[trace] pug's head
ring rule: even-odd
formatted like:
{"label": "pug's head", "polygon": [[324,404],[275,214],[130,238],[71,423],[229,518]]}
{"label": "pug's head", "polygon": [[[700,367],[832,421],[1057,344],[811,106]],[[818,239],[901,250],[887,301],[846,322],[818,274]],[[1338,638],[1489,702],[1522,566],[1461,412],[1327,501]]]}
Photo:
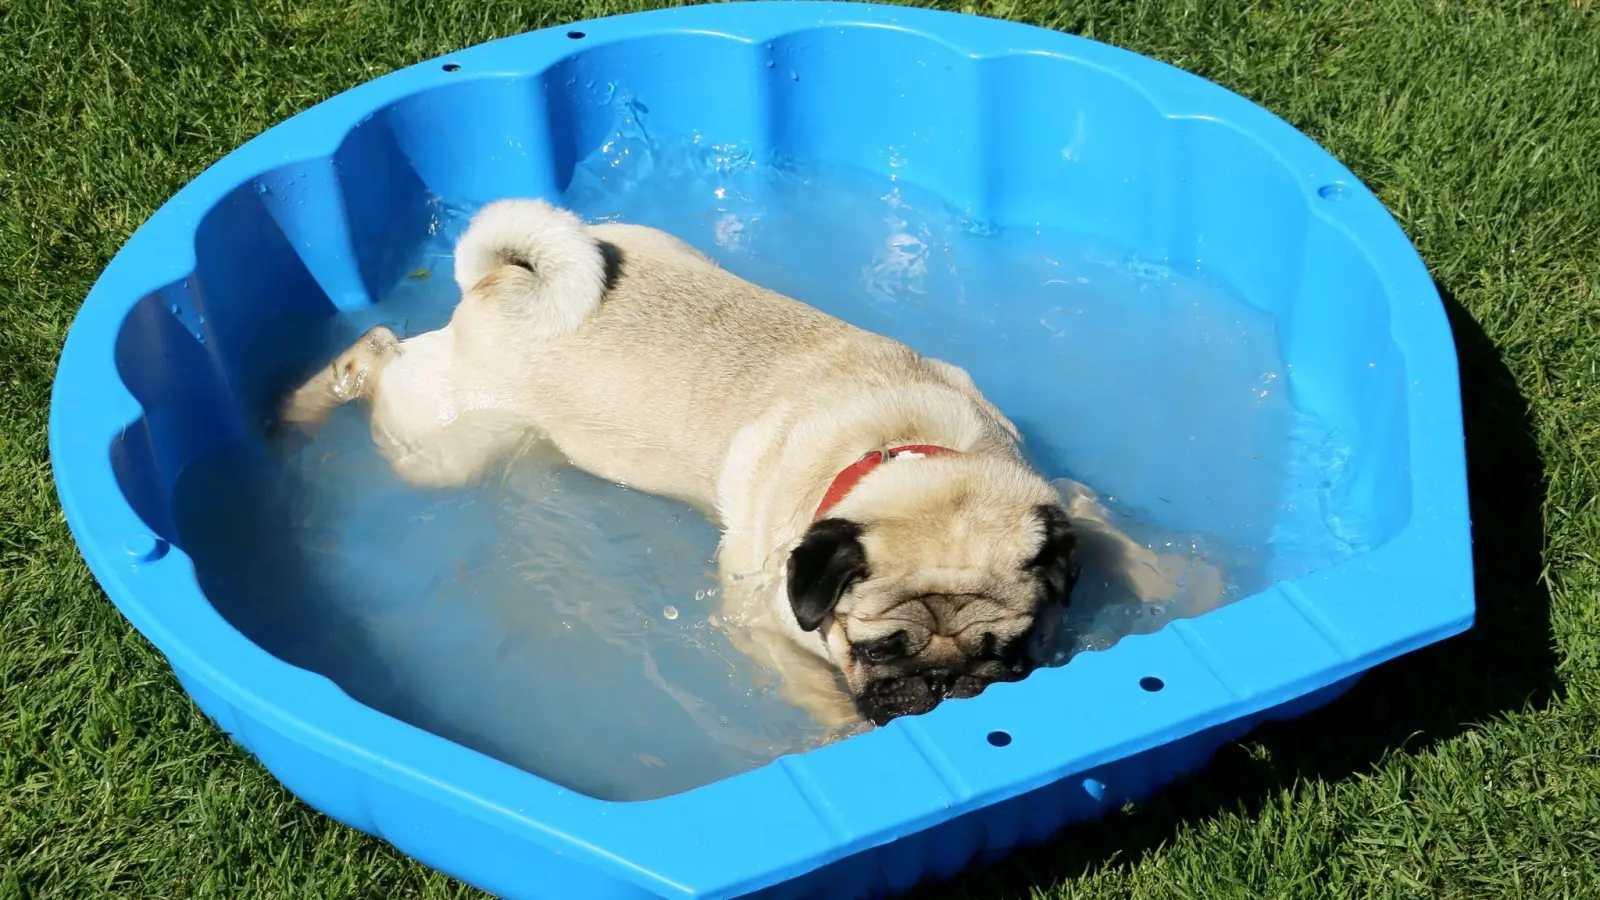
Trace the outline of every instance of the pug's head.
{"label": "pug's head", "polygon": [[798,625],[824,643],[828,657],[839,668],[859,713],[879,726],[901,715],[926,713],[944,699],[975,696],[993,682],[1019,680],[1039,665],[1044,647],[1051,642],[1078,575],[1075,535],[1050,485],[1020,463],[973,456],[949,455],[888,463],[871,473],[822,519],[814,522],[787,559],[787,595]]}

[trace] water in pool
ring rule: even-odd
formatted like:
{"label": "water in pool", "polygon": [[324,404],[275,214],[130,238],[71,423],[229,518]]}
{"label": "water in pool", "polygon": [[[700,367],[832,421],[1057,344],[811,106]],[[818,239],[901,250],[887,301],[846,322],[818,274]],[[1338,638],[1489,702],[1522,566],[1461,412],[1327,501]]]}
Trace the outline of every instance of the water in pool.
{"label": "water in pool", "polygon": [[[774,680],[734,651],[716,619],[715,528],[679,504],[605,483],[531,453],[477,486],[451,491],[417,491],[399,484],[373,449],[360,409],[347,408],[310,444],[233,448],[193,464],[179,485],[179,529],[208,595],[235,625],[275,655],[328,677],[361,702],[583,793],[609,799],[645,799],[675,793],[816,745],[822,736],[804,714],[780,701]],[[1339,537],[1331,498],[1341,459],[1337,443],[1290,404],[1271,319],[1218,287],[1074,234],[984,227],[909,185],[848,170],[756,163],[737,149],[690,138],[652,140],[627,118],[614,138],[582,164],[562,201],[592,220],[637,222],[667,228],[745,277],[967,368],[987,394],[1024,429],[1031,457],[1048,475],[1076,477],[1098,489],[1129,531],[1158,549],[1188,552],[1223,567],[1230,600],[1345,557],[1357,550]],[[442,326],[456,301],[450,252],[471,211],[440,202],[432,240],[418,249],[411,273],[379,303],[337,326],[346,338],[382,321],[408,335]],[[1131,603],[1091,569],[1075,595],[1064,659],[1193,612],[1183,597],[1156,608]]]}

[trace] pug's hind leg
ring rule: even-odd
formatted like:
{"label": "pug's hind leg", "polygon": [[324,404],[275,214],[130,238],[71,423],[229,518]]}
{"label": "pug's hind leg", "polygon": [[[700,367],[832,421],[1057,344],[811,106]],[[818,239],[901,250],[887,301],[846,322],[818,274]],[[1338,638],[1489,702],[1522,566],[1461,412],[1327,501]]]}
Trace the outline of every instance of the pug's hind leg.
{"label": "pug's hind leg", "polygon": [[283,400],[278,412],[278,425],[295,428],[313,435],[326,421],[335,408],[359,399],[369,399],[385,365],[399,351],[400,340],[388,327],[375,326]]}

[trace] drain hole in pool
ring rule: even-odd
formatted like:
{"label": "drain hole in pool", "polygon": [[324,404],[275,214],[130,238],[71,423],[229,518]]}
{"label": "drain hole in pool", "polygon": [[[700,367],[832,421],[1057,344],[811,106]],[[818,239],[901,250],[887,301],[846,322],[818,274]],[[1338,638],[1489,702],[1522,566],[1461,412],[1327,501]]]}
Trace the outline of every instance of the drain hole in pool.
{"label": "drain hole in pool", "polygon": [[455,72],[461,70],[459,64],[451,63],[442,64],[442,69],[447,72]]}
{"label": "drain hole in pool", "polygon": [[1336,182],[1321,186],[1318,190],[1318,194],[1322,199],[1333,202],[1344,201],[1347,197],[1347,192],[1344,184]]}
{"label": "drain hole in pool", "polygon": [[992,731],[987,736],[987,740],[992,746],[999,747],[1004,747],[1010,745],[1012,741],[1011,735],[1005,731]]}
{"label": "drain hole in pool", "polygon": [[567,38],[575,40],[586,38],[586,33],[581,31],[568,31]]}
{"label": "drain hole in pool", "polygon": [[1164,689],[1164,682],[1160,678],[1152,676],[1146,676],[1140,680],[1139,684],[1142,689],[1148,692],[1156,692]]}

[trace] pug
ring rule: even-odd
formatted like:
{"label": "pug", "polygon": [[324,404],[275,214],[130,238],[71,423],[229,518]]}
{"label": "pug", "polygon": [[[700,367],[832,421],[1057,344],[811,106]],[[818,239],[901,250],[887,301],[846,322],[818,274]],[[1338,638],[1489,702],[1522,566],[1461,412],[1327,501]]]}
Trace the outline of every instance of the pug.
{"label": "pug", "polygon": [[1116,528],[1092,491],[1074,484],[1066,499],[1022,458],[1018,428],[982,395],[965,371],[730,274],[687,243],[659,230],[627,224],[586,225],[573,213],[534,199],[510,199],[482,207],[458,242],[453,271],[462,296],[446,328],[402,340],[385,326],[372,329],[284,399],[281,421],[311,433],[340,405],[358,400],[368,407],[373,440],[399,477],[419,487],[449,487],[476,479],[533,438],[592,475],[691,504],[723,529],[717,558],[729,635],[739,649],[779,675],[784,695],[830,728],[850,730],[929,711],[945,699],[973,697],[995,682],[1019,680],[1048,660],[1085,554],[1093,554],[1142,601],[1172,597],[1189,561],[1157,555]]}

